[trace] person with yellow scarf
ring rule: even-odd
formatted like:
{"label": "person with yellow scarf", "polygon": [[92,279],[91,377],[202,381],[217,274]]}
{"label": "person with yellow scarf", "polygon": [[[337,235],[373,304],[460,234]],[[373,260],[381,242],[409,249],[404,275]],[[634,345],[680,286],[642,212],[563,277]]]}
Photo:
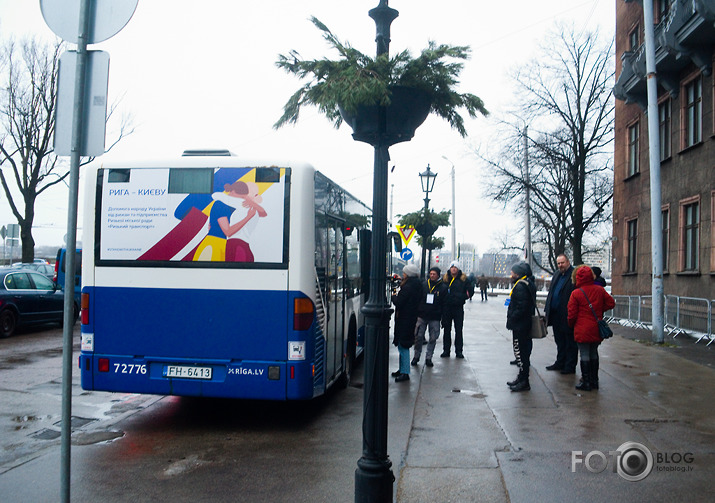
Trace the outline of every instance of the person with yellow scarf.
{"label": "person with yellow scarf", "polygon": [[511,278],[515,283],[506,302],[507,307],[507,315],[506,328],[512,331],[514,353],[519,370],[518,376],[515,380],[507,382],[512,392],[530,391],[529,377],[530,359],[533,344],[530,333],[532,316],[536,305],[536,289],[535,282],[531,268],[528,263],[520,262],[511,266]]}

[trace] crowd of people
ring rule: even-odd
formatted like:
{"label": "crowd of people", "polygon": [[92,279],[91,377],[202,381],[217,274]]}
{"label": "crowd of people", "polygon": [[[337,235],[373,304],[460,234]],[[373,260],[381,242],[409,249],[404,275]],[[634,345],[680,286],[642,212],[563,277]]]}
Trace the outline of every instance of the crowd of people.
{"label": "crowd of people", "polygon": [[[426,279],[420,283],[418,267],[411,264],[404,267],[400,290],[391,297],[395,308],[395,326],[393,344],[397,346],[399,354],[399,369],[392,374],[397,383],[410,380],[410,367],[419,365],[425,343],[425,366],[433,367],[433,354],[442,329],[442,358],[450,358],[453,346],[455,358],[464,358],[463,346],[464,303],[474,295],[475,285],[479,287],[483,301],[487,301],[488,280],[483,276],[469,279],[462,271],[459,262],[453,261],[443,277],[438,267],[431,268]],[[604,289],[605,283],[599,268],[580,265],[574,268],[565,254],[560,254],[556,261],[557,269],[552,278],[546,299],[544,311],[546,325],[552,327],[556,348],[555,362],[545,368],[549,371],[557,371],[565,375],[574,374],[580,362],[581,378],[575,389],[589,391],[599,388],[598,372],[599,366],[598,347],[602,341],[597,324],[605,312],[615,307],[615,299]],[[537,311],[535,278],[529,263],[519,262],[511,267],[511,290],[505,302],[507,307],[506,328],[512,332],[514,360],[510,362],[519,368],[515,379],[506,383],[512,392],[530,391],[529,375],[534,317]],[[414,346],[413,356],[410,361],[410,349]]]}

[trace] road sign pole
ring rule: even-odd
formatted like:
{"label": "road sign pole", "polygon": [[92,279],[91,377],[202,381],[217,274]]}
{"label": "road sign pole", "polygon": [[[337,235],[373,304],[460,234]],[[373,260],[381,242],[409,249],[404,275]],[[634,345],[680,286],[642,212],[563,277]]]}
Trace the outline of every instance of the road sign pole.
{"label": "road sign pole", "polygon": [[91,0],[80,0],[79,27],[77,37],[77,60],[75,78],[74,105],[75,104],[72,129],[72,146],[70,162],[70,177],[67,234],[67,249],[65,267],[63,343],[61,448],[61,502],[70,503],[71,434],[71,405],[73,340],[74,310],[74,289],[75,277],[78,192],[80,158],[82,151],[82,122],[84,114],[85,79],[87,55],[87,40],[90,24],[90,14]]}

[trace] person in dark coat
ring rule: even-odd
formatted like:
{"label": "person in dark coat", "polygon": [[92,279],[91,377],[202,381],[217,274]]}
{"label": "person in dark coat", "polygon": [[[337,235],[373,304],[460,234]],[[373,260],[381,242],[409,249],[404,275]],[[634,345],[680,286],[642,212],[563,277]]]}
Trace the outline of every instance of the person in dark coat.
{"label": "person in dark coat", "polygon": [[443,279],[447,289],[442,320],[442,325],[444,329],[443,346],[443,353],[439,356],[447,359],[450,355],[452,341],[451,334],[452,323],[454,323],[455,333],[454,343],[456,358],[463,358],[463,335],[464,305],[467,299],[471,299],[474,292],[474,287],[468,280],[466,276],[461,270],[460,265],[457,261],[453,261]]}
{"label": "person in dark coat", "polygon": [[547,326],[552,326],[557,347],[556,361],[551,365],[546,367],[547,370],[558,370],[563,374],[574,374],[578,358],[578,348],[573,336],[573,329],[569,327],[567,319],[567,305],[573,289],[571,276],[573,269],[567,256],[562,254],[557,257],[557,270],[552,279],[546,301],[545,312]]}
{"label": "person in dark coat", "polygon": [[514,353],[519,370],[517,379],[506,383],[512,391],[517,392],[530,390],[529,377],[530,359],[533,343],[531,337],[531,325],[536,303],[536,289],[535,282],[531,268],[528,263],[520,262],[511,267],[511,279],[515,282],[508,299],[506,328],[512,331]]}
{"label": "person in dark coat", "polygon": [[392,374],[396,382],[406,381],[410,379],[410,349],[413,345],[415,340],[415,329],[418,316],[419,305],[422,299],[422,289],[419,277],[419,270],[415,265],[409,264],[402,269],[403,277],[399,291],[396,295],[392,295],[392,302],[395,307],[395,324],[393,344],[397,346],[399,354],[399,370]]}
{"label": "person in dark coat", "polygon": [[428,367],[433,367],[432,359],[437,340],[439,336],[444,301],[447,289],[441,277],[441,270],[437,267],[432,267],[429,271],[429,276],[422,284],[422,301],[420,305],[415,334],[415,344],[414,355],[411,364],[416,366],[420,360],[425,332],[429,329],[429,338],[425,355],[425,365]]}
{"label": "person in dark coat", "polygon": [[606,280],[602,277],[602,271],[599,267],[595,266],[591,268],[591,269],[595,276],[594,283],[601,286],[605,288],[607,284]]}
{"label": "person in dark coat", "polygon": [[479,277],[478,284],[480,289],[481,297],[481,301],[488,301],[488,297],[487,290],[489,287],[489,282],[487,278],[486,278],[484,274],[483,274]]}
{"label": "person in dark coat", "polygon": [[598,321],[603,318],[603,313],[615,307],[615,302],[613,298],[603,287],[595,283],[595,275],[588,266],[578,266],[573,272],[572,279],[576,286],[568,303],[568,323],[574,330],[574,337],[579,349],[581,359],[580,364],[582,375],[581,382],[577,385],[576,389],[588,391],[599,388],[598,372],[599,366],[598,347],[602,340],[599,334]]}

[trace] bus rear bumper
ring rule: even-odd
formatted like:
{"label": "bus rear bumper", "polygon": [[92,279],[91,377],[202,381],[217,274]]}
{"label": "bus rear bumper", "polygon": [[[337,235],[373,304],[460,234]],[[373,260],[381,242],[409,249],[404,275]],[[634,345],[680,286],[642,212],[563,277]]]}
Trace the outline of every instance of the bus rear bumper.
{"label": "bus rear bumper", "polygon": [[90,353],[81,353],[79,360],[81,375],[81,386],[85,390],[166,395],[215,397],[246,399],[279,400],[303,400],[313,398],[313,370],[311,362],[273,362],[263,361],[197,360],[157,358],[146,357],[140,358]]}

